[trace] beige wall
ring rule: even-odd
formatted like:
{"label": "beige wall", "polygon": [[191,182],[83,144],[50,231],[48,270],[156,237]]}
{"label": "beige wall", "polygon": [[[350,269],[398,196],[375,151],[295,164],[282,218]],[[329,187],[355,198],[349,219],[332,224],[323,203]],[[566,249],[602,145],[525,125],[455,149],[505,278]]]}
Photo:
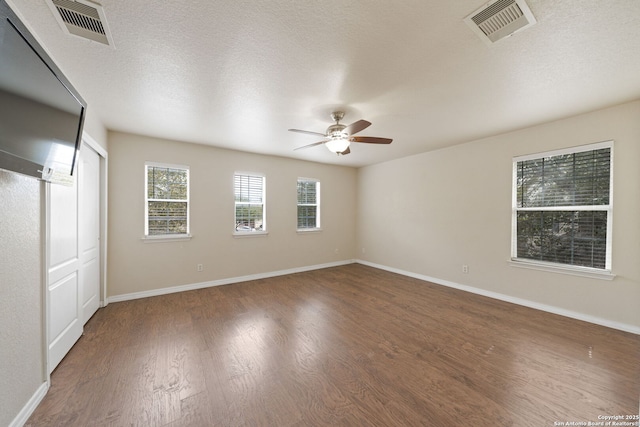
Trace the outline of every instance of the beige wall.
{"label": "beige wall", "polygon": [[0,170],[0,356],[0,425],[7,426],[14,419],[37,390],[46,380],[44,369],[44,335],[42,302],[43,298],[41,251],[41,188],[44,184],[34,178]]}
{"label": "beige wall", "polygon": [[[356,169],[221,149],[206,146],[113,132],[109,134],[109,175],[108,296],[114,296],[162,288],[219,280],[348,260],[354,257],[356,202]],[[189,241],[158,243],[145,243],[142,239],[144,232],[144,161],[186,165],[190,167],[191,231],[193,238]],[[266,176],[268,236],[238,238],[233,236],[234,218],[233,174],[237,171],[262,173]],[[296,233],[296,184],[298,176],[321,180],[321,210],[323,231],[316,233]],[[198,262],[204,265],[204,272],[196,272]]]}
{"label": "beige wall", "polygon": [[85,118],[84,127],[84,132],[90,136],[96,142],[106,151],[108,147],[107,130],[97,116],[92,111],[90,104],[87,109],[87,114]]}
{"label": "beige wall", "polygon": [[[360,169],[358,191],[358,256],[365,261],[513,297],[640,328],[640,220],[640,101],[510,133]],[[579,277],[541,271],[510,267],[512,157],[595,142],[614,139],[613,272],[618,276],[612,281]],[[469,274],[462,274],[462,264],[469,265]]]}

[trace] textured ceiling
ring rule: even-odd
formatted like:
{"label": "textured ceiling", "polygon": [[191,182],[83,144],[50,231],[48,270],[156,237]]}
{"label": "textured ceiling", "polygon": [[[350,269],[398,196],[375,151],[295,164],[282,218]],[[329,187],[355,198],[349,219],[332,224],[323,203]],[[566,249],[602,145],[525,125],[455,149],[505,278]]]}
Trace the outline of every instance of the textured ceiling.
{"label": "textured ceiling", "polygon": [[[468,141],[640,98],[640,0],[528,0],[537,24],[491,46],[485,45],[462,20],[484,3],[479,0],[442,1],[410,0],[400,2],[327,0],[213,1],[101,0],[115,44],[114,48],[63,33],[44,0],[8,0],[90,105],[91,111],[110,129],[248,151],[351,166],[363,166]],[[329,113],[338,107],[346,112],[345,124],[364,118],[374,124],[358,135],[389,137],[395,140],[390,146],[352,144],[351,155],[338,157],[321,146],[293,152],[294,148],[318,141],[312,136],[287,132],[288,127],[323,132],[330,123]]]}

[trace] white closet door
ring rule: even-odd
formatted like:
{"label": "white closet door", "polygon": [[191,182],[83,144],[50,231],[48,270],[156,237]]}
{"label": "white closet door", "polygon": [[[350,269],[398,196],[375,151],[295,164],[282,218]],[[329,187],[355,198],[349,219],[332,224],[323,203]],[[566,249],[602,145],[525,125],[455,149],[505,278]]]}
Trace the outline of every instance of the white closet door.
{"label": "white closet door", "polygon": [[84,325],[98,309],[100,304],[100,175],[100,159],[98,154],[86,144],[82,149],[78,173],[79,189],[79,218],[80,290],[82,314],[82,324]]}
{"label": "white closet door", "polygon": [[57,184],[47,184],[46,211],[47,222],[46,253],[46,259],[48,319],[48,371],[52,372],[82,334],[82,316],[80,310],[80,300],[79,275],[80,263],[78,249],[78,187],[77,180],[73,180],[75,184],[71,187]]}

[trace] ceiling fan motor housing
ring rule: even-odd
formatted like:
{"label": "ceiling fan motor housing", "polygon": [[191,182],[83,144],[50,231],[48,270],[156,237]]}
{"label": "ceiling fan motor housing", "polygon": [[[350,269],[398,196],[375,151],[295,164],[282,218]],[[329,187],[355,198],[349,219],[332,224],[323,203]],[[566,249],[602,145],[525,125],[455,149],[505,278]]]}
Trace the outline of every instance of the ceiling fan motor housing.
{"label": "ceiling fan motor housing", "polygon": [[343,130],[347,127],[345,125],[337,123],[337,124],[332,125],[327,128],[326,135],[328,138],[335,139],[344,139],[348,137],[348,134]]}
{"label": "ceiling fan motor housing", "polygon": [[344,115],[345,113],[341,111],[335,111],[330,114],[330,115],[333,121],[334,121],[337,123],[344,118]]}

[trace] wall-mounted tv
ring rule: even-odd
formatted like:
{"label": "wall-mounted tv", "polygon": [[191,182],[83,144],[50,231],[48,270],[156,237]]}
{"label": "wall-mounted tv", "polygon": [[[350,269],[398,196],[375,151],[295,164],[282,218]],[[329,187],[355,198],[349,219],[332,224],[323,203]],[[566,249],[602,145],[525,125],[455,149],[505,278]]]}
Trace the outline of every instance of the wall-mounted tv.
{"label": "wall-mounted tv", "polygon": [[0,168],[39,178],[45,181],[67,183],[71,180],[82,140],[82,131],[86,110],[86,103],[4,0],[0,0]]}

